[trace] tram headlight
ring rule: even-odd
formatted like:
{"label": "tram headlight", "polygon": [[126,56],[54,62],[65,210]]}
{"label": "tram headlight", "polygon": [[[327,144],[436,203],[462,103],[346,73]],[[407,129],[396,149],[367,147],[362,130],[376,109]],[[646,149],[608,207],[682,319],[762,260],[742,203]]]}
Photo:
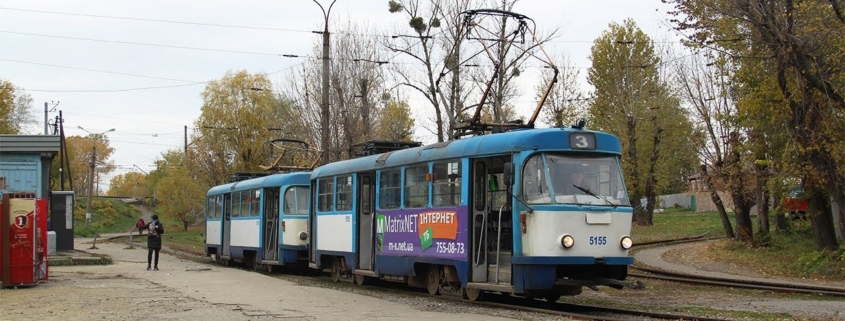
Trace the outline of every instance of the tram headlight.
{"label": "tram headlight", "polygon": [[627,250],[631,248],[633,244],[633,243],[632,239],[628,236],[623,236],[620,241],[620,244],[623,249]]}
{"label": "tram headlight", "polygon": [[308,235],[307,234],[306,232],[300,232],[299,234],[299,238],[302,240],[306,240]]}
{"label": "tram headlight", "polygon": [[562,234],[558,239],[558,243],[563,249],[567,249],[571,248],[574,244],[574,238],[570,235],[566,234]]}

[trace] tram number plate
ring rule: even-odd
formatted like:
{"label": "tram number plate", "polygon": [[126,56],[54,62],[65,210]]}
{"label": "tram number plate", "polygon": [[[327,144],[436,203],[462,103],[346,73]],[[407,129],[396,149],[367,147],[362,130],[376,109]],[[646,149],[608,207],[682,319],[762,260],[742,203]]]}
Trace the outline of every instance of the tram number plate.
{"label": "tram number plate", "polygon": [[605,236],[590,236],[589,239],[589,244],[592,245],[606,245],[607,243],[607,237]]}

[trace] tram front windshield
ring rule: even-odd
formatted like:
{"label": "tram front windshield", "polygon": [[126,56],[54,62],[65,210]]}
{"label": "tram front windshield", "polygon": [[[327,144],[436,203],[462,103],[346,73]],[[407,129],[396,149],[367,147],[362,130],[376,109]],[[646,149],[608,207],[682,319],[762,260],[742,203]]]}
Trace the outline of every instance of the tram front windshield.
{"label": "tram front windshield", "polygon": [[611,156],[585,156],[545,153],[532,156],[525,164],[522,175],[522,198],[529,204],[564,204],[622,206],[629,206],[630,204],[621,174],[621,168],[617,157]]}

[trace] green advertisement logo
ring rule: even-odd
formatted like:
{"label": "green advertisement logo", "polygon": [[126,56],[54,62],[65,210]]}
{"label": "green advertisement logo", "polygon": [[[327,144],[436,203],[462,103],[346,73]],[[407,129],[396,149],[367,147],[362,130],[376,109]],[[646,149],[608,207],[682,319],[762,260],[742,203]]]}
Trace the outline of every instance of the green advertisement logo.
{"label": "green advertisement logo", "polygon": [[431,246],[433,242],[433,229],[432,227],[428,227],[420,236],[420,241],[422,249],[423,250],[425,250]]}

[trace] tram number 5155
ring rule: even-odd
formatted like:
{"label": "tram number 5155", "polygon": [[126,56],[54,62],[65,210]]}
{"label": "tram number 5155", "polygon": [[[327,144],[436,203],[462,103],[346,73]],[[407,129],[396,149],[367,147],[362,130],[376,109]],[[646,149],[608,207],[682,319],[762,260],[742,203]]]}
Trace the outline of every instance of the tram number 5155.
{"label": "tram number 5155", "polygon": [[589,244],[592,245],[606,245],[607,243],[607,237],[605,236],[590,236],[589,239]]}

